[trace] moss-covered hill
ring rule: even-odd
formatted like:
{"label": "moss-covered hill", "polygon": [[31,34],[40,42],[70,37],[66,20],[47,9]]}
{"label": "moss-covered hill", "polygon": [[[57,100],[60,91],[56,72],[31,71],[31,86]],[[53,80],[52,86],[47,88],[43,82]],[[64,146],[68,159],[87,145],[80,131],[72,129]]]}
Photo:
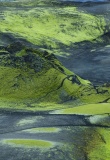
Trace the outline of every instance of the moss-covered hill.
{"label": "moss-covered hill", "polygon": [[[41,48],[52,51],[53,50],[55,54],[61,55],[62,54],[67,54],[69,53],[65,53],[67,48],[72,48],[76,42],[89,41],[96,39],[100,36],[107,32],[108,32],[109,28],[107,25],[105,17],[102,15],[96,15],[89,13],[85,11],[80,7],[81,8],[74,6],[76,5],[69,6],[67,5],[63,6],[57,5],[56,7],[55,3],[51,4],[50,1],[40,1],[42,0],[36,1],[33,0],[25,3],[24,2],[22,7],[16,5],[18,4],[14,2],[15,6],[10,6],[14,3],[9,3],[9,7],[3,7],[3,3],[1,6],[0,17],[0,32],[2,32],[6,34],[13,34],[15,38],[17,36],[24,39],[40,47]],[[29,6],[29,2],[33,4]],[[40,3],[44,3],[43,4],[39,6]],[[21,1],[20,4],[22,4]]]}
{"label": "moss-covered hill", "polygon": [[17,42],[12,44],[5,47],[3,46],[0,47],[0,96],[1,108],[9,108],[14,106],[16,110],[17,109],[21,109],[42,110],[51,110],[61,108],[67,108],[67,105],[59,105],[54,108],[54,104],[60,104],[64,102],[73,102],[72,106],[74,106],[76,102],[80,105],[84,103],[96,103],[109,102],[110,94],[110,87],[106,85],[98,87],[93,86],[89,81],[82,79],[76,75],[65,68],[58,60],[54,55],[49,53],[45,51],[43,52],[39,50],[35,49],[28,48],[19,42]]}
{"label": "moss-covered hill", "polygon": [[[91,103],[93,104],[105,102],[105,103],[109,103],[110,91],[109,93],[110,88],[108,84],[101,86],[96,86],[92,85],[89,81],[86,81],[81,78],[65,68],[52,53],[57,54],[59,57],[62,53],[66,57],[74,52],[75,48],[80,42],[83,46],[83,42],[90,42],[94,44],[98,41],[102,41],[102,36],[109,32],[109,27],[108,22],[102,14],[98,15],[92,14],[84,10],[80,7],[75,6],[74,4],[70,6],[68,5],[60,5],[56,0],[52,1],[50,0],[46,1],[42,0],[37,1],[33,0],[28,2],[24,0],[23,2],[19,1],[10,3],[6,2],[6,3],[1,2],[0,5],[0,63],[0,107],[4,109],[5,108],[23,109],[36,110],[50,110],[66,108]],[[24,44],[17,42],[18,40]]]}

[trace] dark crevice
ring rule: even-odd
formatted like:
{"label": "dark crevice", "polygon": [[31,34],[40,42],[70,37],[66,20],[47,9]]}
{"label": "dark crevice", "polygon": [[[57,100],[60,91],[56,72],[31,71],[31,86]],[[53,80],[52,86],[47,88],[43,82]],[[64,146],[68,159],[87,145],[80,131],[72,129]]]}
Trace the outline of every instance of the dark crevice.
{"label": "dark crevice", "polygon": [[104,138],[101,134],[99,134],[102,141],[102,142],[106,144],[106,142]]}
{"label": "dark crevice", "polygon": [[62,81],[60,85],[57,89],[58,90],[63,86],[64,82],[67,78],[66,76]]}
{"label": "dark crevice", "polygon": [[97,94],[101,94],[108,93],[108,90],[105,90],[99,91],[99,87],[98,89],[95,85],[94,88],[95,89]]}
{"label": "dark crevice", "polygon": [[75,83],[79,85],[81,84],[81,83],[77,77],[76,75],[69,75],[63,79],[60,86],[57,88],[57,90],[61,88],[63,85],[65,80],[67,79],[73,83]]}
{"label": "dark crevice", "polygon": [[83,160],[88,160],[88,158],[87,153],[84,153],[84,157],[85,159]]}
{"label": "dark crevice", "polygon": [[110,97],[108,98],[103,101],[99,102],[100,103],[107,103],[108,101],[109,99],[110,101]]}

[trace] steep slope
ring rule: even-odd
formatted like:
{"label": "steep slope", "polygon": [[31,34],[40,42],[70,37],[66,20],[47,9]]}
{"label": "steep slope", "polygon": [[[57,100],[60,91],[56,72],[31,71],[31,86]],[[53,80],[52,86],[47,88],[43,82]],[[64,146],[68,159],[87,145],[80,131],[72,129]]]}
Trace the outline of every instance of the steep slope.
{"label": "steep slope", "polygon": [[[59,104],[70,101],[73,102],[72,106],[74,106],[77,100],[80,105],[84,103],[94,103],[109,102],[110,92],[109,94],[110,87],[106,85],[101,87],[96,87],[92,85],[89,81],[81,79],[81,78],[68,70],[62,65],[54,55],[45,51],[43,52],[39,50],[25,47],[26,46],[20,43],[21,42],[16,42],[6,47],[2,46],[0,48],[0,90],[1,108],[4,108],[4,103],[6,104],[5,108],[9,108],[13,106],[18,109],[24,109],[22,108],[34,110],[50,110],[54,109],[63,108],[68,108],[64,105],[59,105],[55,108],[50,105]],[[40,105],[43,104],[43,108],[39,108],[38,105]],[[20,102],[23,106],[19,108]],[[46,108],[47,104],[49,106]]]}

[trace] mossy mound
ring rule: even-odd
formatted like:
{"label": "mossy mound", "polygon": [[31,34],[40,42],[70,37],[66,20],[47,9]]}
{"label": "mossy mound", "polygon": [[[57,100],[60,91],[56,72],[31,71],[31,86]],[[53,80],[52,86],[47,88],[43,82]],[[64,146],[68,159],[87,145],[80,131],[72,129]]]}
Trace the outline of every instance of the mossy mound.
{"label": "mossy mound", "polygon": [[[1,108],[10,108],[9,106],[13,107],[12,103],[14,104],[16,109],[27,109],[37,110],[37,105],[43,103],[45,107],[48,102],[47,109],[52,111],[52,107],[49,109],[49,103],[54,104],[62,103],[68,101],[79,100],[80,103],[92,103],[105,102],[103,101],[109,102],[110,92],[109,94],[110,87],[104,86],[96,87],[92,85],[89,81],[81,79],[81,78],[68,70],[62,65],[54,55],[49,53],[45,51],[43,52],[39,50],[25,47],[26,46],[18,42],[14,43],[6,47],[2,47],[0,57],[0,90],[1,104]],[[20,108],[18,107],[20,103],[22,103],[22,106]],[[44,108],[40,110],[44,110],[47,108],[43,107]],[[4,101],[6,103],[3,105]]]}
{"label": "mossy mound", "polygon": [[[71,84],[73,80],[79,85],[81,80],[74,74],[65,68],[57,59],[53,54],[49,54],[48,52],[42,52],[38,50],[34,50],[30,48],[27,48],[20,43],[21,42],[17,42],[3,48],[0,55],[0,66],[1,88],[1,96],[6,97],[22,99],[27,98],[40,98],[47,94],[53,92],[53,94],[62,91],[59,89],[63,88],[63,81],[67,80]],[[65,88],[65,93],[68,97],[70,91]],[[54,97],[55,101],[59,99],[61,99],[57,97]],[[84,84],[85,83],[87,82],[82,80]],[[51,97],[53,97],[52,94]]]}
{"label": "mossy mound", "polygon": [[18,147],[27,147],[31,148],[35,147],[40,148],[51,148],[52,146],[52,142],[40,140],[26,139],[8,139],[3,141],[5,142],[3,143],[6,143],[10,145],[12,145]]}

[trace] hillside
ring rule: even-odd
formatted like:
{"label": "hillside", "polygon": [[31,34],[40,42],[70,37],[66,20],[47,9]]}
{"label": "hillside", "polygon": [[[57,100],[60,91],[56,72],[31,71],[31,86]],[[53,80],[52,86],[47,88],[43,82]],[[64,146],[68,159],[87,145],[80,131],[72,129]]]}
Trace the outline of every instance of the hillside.
{"label": "hillside", "polygon": [[[44,52],[40,50],[36,49],[29,48],[24,45],[20,42],[16,42],[6,46],[1,46],[0,55],[0,91],[1,103],[5,103],[0,105],[0,109],[6,105],[5,108],[21,109],[32,110],[51,110],[60,108],[67,108],[68,103],[65,105],[59,105],[65,102],[71,102],[74,107],[76,101],[78,105],[92,103],[96,103],[109,102],[110,92],[109,94],[110,87],[104,86],[93,86],[89,81],[81,79],[81,78],[65,68],[54,55],[45,51]],[[54,106],[51,104],[57,104]]]}
{"label": "hillside", "polygon": [[63,65],[67,68],[81,77],[90,81],[95,85],[105,83],[109,83],[110,75],[110,66],[108,62],[109,60],[109,51],[110,37],[109,35],[110,31],[109,10],[110,4],[106,2],[107,3],[73,3],[61,2],[54,0],[50,0],[46,1],[42,0],[37,1],[33,0],[29,1],[24,1],[5,2],[1,2],[0,7],[0,45],[4,45],[6,46],[12,43],[20,40],[22,42],[27,46],[33,48],[38,48],[43,51],[46,51],[50,53],[54,53]]}
{"label": "hillside", "polygon": [[66,55],[71,51],[65,52],[67,48],[71,48],[74,47],[74,43],[78,42],[87,41],[91,41],[98,38],[100,36],[107,32],[108,32],[109,28],[103,15],[97,16],[88,13],[83,11],[83,10],[73,5],[71,6],[58,6],[54,5],[50,7],[48,2],[48,6],[34,6],[30,7],[26,6],[21,7],[2,7],[1,10],[1,16],[0,31],[4,33],[11,34],[12,34],[16,37],[20,37],[40,47],[41,48],[51,51],[58,55],[62,55],[62,54]]}
{"label": "hillside", "polygon": [[85,160],[110,160],[110,76],[110,0],[75,0],[48,0],[0,0],[0,152],[0,160]]}

